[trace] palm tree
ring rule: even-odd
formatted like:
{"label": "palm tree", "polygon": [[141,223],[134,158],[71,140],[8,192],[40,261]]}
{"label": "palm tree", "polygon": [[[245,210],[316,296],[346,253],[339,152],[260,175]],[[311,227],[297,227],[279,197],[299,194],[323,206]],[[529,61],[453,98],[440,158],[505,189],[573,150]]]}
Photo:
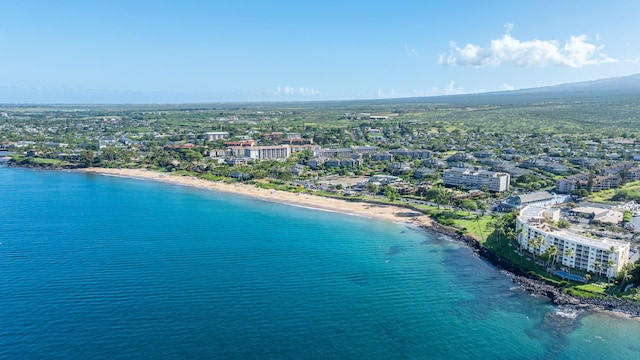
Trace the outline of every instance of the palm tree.
{"label": "palm tree", "polygon": [[[493,230],[492,233],[493,233],[497,232],[499,220],[500,219],[499,215],[498,215],[494,213],[494,214],[491,215],[491,219],[486,225],[487,230]],[[498,236],[497,241],[498,245],[500,245],[500,239]]]}
{"label": "palm tree", "polygon": [[516,233],[513,228],[509,228],[506,233],[507,238],[512,241],[516,240]]}
{"label": "palm tree", "polygon": [[527,241],[527,250],[528,250],[532,253],[534,261],[535,264],[535,252],[529,249],[535,248],[534,247],[534,245],[536,242],[537,241],[535,237],[530,237]]}
{"label": "palm tree", "polygon": [[616,248],[612,245],[609,249],[605,250],[605,253],[609,255],[616,253]]}
{"label": "palm tree", "polygon": [[517,243],[521,259],[521,264],[522,262],[523,254],[523,250],[521,242],[522,239],[521,238],[523,231],[523,229],[521,228],[517,230],[516,234],[516,238],[518,239]]}
{"label": "palm tree", "polygon": [[545,245],[547,243],[542,235],[538,235],[538,236],[534,238],[530,238],[528,241],[528,245],[533,248],[533,251],[532,251],[534,263],[535,265],[535,258],[536,254],[539,254],[540,252],[541,247]]}
{"label": "palm tree", "polygon": [[588,283],[591,279],[591,275],[589,274],[585,274],[584,279],[585,277],[586,282],[584,283]]}
{"label": "palm tree", "polygon": [[593,264],[593,267],[596,273],[596,274],[601,275],[602,265],[599,261],[596,260]]}
{"label": "palm tree", "polygon": [[624,287],[633,277],[632,273],[628,270],[633,269],[633,265],[628,264],[623,267],[623,272],[621,278],[621,289],[624,290]]}
{"label": "palm tree", "polygon": [[482,231],[479,222],[479,218],[480,220],[481,216],[480,214],[476,214],[475,219],[481,239],[482,243],[484,243],[484,239]]}
{"label": "palm tree", "polygon": [[616,265],[615,264],[614,260],[610,258],[607,262],[607,276],[610,282],[610,279],[616,275],[612,276],[611,275],[609,270],[613,267]]}
{"label": "palm tree", "polygon": [[573,249],[569,247],[565,250],[564,254],[569,260],[569,265],[568,263],[569,269],[569,273],[570,273],[572,266],[573,266],[571,260],[575,255],[575,253]]}
{"label": "palm tree", "polygon": [[504,225],[501,221],[497,226],[496,231],[498,236],[499,242],[502,248],[502,243],[501,241],[502,237],[506,235],[506,233]]}
{"label": "palm tree", "polygon": [[616,265],[613,257],[612,255],[616,253],[616,248],[612,245],[609,249],[605,250],[605,252],[608,256],[607,267],[607,276],[609,280],[617,274],[615,274],[611,275],[609,270]]}
{"label": "palm tree", "polygon": [[558,253],[558,248],[554,245],[550,245],[545,251],[545,253],[548,257],[547,264],[547,268],[549,268],[555,261],[555,259]]}

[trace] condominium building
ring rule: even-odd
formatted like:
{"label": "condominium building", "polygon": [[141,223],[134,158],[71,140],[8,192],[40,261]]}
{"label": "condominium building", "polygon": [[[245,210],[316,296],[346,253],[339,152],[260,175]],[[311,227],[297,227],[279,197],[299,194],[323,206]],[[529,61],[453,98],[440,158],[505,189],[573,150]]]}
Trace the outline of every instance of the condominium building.
{"label": "condominium building", "polygon": [[322,146],[318,145],[308,144],[304,144],[302,145],[287,145],[289,146],[291,150],[291,154],[294,154],[301,151],[311,151],[312,154],[320,150]]}
{"label": "condominium building", "polygon": [[282,144],[291,145],[308,145],[313,144],[313,139],[311,138],[286,138],[282,140]]}
{"label": "condominium building", "polygon": [[256,159],[261,160],[271,160],[284,159],[288,158],[291,154],[291,148],[287,145],[277,145],[273,146],[258,146],[248,147],[244,149],[244,156],[248,158]]}
{"label": "condominium building", "polygon": [[575,190],[585,189],[588,190],[590,186],[592,192],[596,192],[613,188],[616,188],[620,186],[621,179],[619,175],[594,176],[589,174],[577,174],[557,180],[556,185],[557,191],[560,193],[570,193]]}
{"label": "condominium building", "polygon": [[556,186],[559,193],[569,193],[575,190],[585,189],[594,192],[620,187],[625,181],[627,182],[640,180],[640,167],[631,162],[625,162],[610,166],[602,169],[602,175],[596,175],[585,173],[574,175],[557,180]]}
{"label": "condominium building", "polygon": [[350,158],[354,153],[353,149],[349,148],[343,148],[341,149],[319,149],[313,153],[315,157],[332,158]]}
{"label": "condominium building", "polygon": [[205,132],[204,134],[204,138],[208,141],[214,141],[221,140],[229,138],[229,133],[227,132]]}
{"label": "condominium building", "polygon": [[[517,238],[520,245],[532,253],[543,254],[551,245],[556,246],[558,263],[571,268],[592,272],[610,277],[614,277],[628,261],[629,257],[630,246],[629,242],[604,238],[595,239],[552,226],[549,220],[559,220],[560,209],[534,206],[526,206],[520,212],[516,222]],[[540,236],[545,240],[537,250],[530,244],[529,240]]]}
{"label": "condominium building", "polygon": [[464,186],[473,189],[477,189],[486,186],[488,190],[496,192],[506,191],[509,189],[510,175],[507,173],[496,172],[474,168],[463,168],[455,167],[450,169],[444,170],[443,175],[443,180],[445,185],[458,186]]}

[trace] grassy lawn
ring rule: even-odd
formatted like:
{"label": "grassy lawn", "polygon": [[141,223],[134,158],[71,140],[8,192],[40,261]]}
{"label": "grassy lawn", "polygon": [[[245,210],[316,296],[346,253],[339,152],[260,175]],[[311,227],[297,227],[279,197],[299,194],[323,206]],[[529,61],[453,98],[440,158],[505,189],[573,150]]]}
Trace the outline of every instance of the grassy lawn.
{"label": "grassy lawn", "polygon": [[492,232],[492,230],[487,230],[487,225],[491,219],[489,216],[480,217],[476,222],[475,215],[471,214],[473,215],[469,216],[455,220],[455,227],[462,229],[466,229],[468,233],[477,239],[483,244]]}
{"label": "grassy lawn", "polygon": [[65,165],[69,163],[63,160],[55,159],[43,158],[31,157],[27,157],[20,155],[13,154],[11,157],[13,161],[20,163],[28,163],[36,165]]}
{"label": "grassy lawn", "polygon": [[610,190],[606,190],[594,193],[589,196],[589,200],[594,202],[603,203],[607,203],[611,202],[611,198],[615,193],[614,189],[608,189]]}
{"label": "grassy lawn", "polygon": [[593,284],[589,284],[579,285],[575,286],[569,290],[569,293],[578,296],[587,298],[592,297],[601,297],[606,295],[607,284],[595,283],[591,283]]}
{"label": "grassy lawn", "polygon": [[613,202],[612,199],[616,192],[616,190],[627,190],[636,192],[640,192],[640,181],[637,181],[628,183],[624,186],[617,189],[611,189],[598,192],[594,193],[589,196],[589,200],[594,202],[609,203]]}
{"label": "grassy lawn", "polygon": [[584,298],[595,298],[602,297],[605,295],[600,293],[596,293],[589,291],[584,290],[581,286],[577,286],[570,288],[566,289],[567,293],[573,296]]}
{"label": "grassy lawn", "polygon": [[61,160],[57,159],[39,158],[30,158],[29,162],[34,163],[32,164],[47,165],[64,165],[68,164],[68,162]]}
{"label": "grassy lawn", "polygon": [[607,288],[607,284],[595,283],[590,283],[592,284],[587,284],[575,286],[574,288],[583,291],[591,293],[600,295],[604,295]]}
{"label": "grassy lawn", "polygon": [[476,215],[465,211],[454,211],[447,209],[439,209],[431,207],[428,214],[435,218],[440,224],[451,226],[461,231],[474,237],[482,243],[484,243],[492,232],[492,230],[487,230],[487,223],[491,221],[491,217],[486,215],[481,217],[476,220]]}

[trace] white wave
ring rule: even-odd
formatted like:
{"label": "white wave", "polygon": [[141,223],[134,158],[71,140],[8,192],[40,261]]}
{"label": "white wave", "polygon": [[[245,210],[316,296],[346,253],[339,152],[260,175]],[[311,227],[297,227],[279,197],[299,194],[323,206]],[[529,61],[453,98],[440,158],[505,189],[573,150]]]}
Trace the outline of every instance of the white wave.
{"label": "white wave", "polygon": [[575,310],[569,309],[557,309],[554,314],[557,316],[565,318],[573,319],[577,318],[578,314],[579,313]]}

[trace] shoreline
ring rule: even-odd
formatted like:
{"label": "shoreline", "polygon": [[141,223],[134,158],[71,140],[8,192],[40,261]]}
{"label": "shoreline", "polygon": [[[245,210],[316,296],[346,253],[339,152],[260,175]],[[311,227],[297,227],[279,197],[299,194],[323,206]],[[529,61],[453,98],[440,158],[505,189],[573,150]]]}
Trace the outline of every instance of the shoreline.
{"label": "shoreline", "polygon": [[141,169],[84,168],[71,170],[77,172],[135,179],[156,181],[168,184],[179,185],[249,197],[255,199],[312,209],[333,212],[379,220],[405,224],[421,228],[433,226],[433,221],[429,216],[414,210],[403,208],[399,206],[376,204],[365,202],[343,200],[323,197],[304,193],[292,193],[284,191],[263,189],[252,185],[237,183],[224,183],[200,179],[190,176],[179,176]]}
{"label": "shoreline", "polygon": [[640,321],[640,305],[626,300],[613,297],[590,299],[577,298],[566,293],[561,289],[532,277],[521,269],[499,257],[485,247],[475,238],[458,232],[454,229],[439,224],[430,217],[420,212],[397,205],[376,204],[362,201],[351,201],[329,198],[307,194],[264,189],[249,184],[215,182],[196,178],[191,176],[179,176],[142,169],[79,168],[68,171],[157,182],[190,187],[249,197],[254,199],[317,210],[333,212],[407,225],[421,230],[438,237],[446,236],[469,247],[478,257],[487,261],[507,276],[524,291],[529,294],[548,298],[553,305],[569,307],[579,311],[598,312]]}

